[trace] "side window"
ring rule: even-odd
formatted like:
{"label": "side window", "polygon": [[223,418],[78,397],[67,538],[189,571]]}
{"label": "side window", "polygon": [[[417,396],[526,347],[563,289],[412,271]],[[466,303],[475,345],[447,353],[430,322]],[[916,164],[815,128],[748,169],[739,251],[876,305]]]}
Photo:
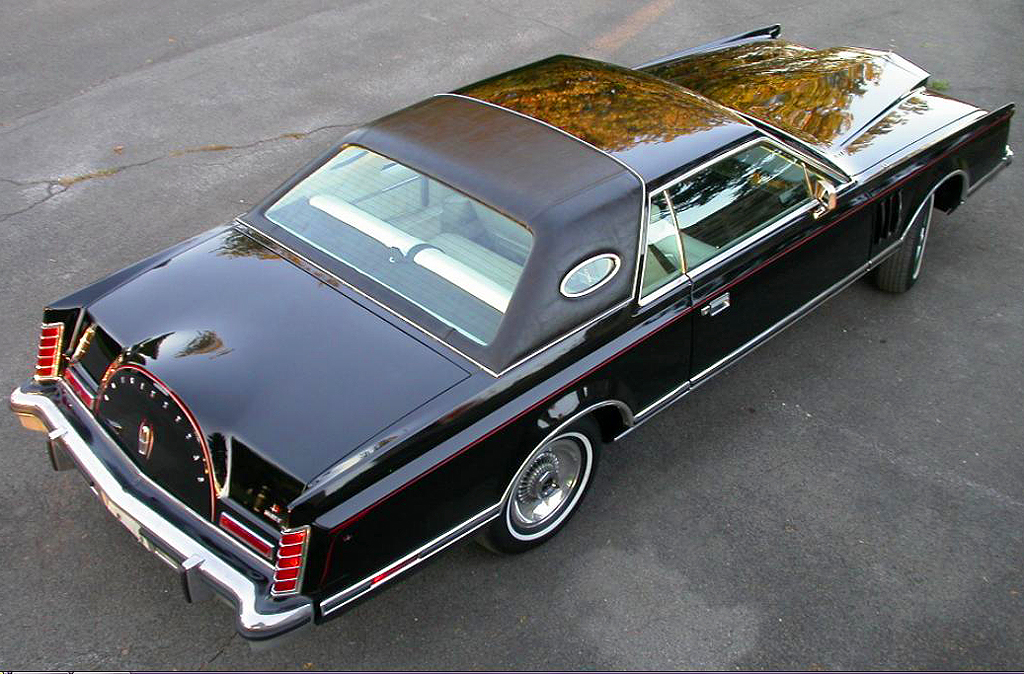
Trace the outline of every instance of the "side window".
{"label": "side window", "polygon": [[647,245],[643,273],[641,297],[648,295],[681,276],[683,269],[682,253],[675,221],[667,202],[665,192],[652,196],[647,231]]}
{"label": "side window", "polygon": [[701,172],[667,189],[681,233],[687,268],[691,269],[731,246],[740,242],[812,201],[808,186],[809,179],[817,174],[767,144],[758,144],[730,155]]}

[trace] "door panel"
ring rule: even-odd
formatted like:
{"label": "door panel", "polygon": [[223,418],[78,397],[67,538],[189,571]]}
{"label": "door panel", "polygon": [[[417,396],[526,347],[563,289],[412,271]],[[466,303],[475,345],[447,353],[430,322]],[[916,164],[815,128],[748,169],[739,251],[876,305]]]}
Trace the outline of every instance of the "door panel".
{"label": "door panel", "polygon": [[638,414],[672,391],[689,381],[693,312],[689,312],[690,302],[690,284],[683,284],[654,304],[642,309],[644,326],[656,326],[655,331],[617,359],[612,366],[616,368],[616,377],[621,381],[628,382],[634,397],[633,412]]}
{"label": "door panel", "polygon": [[651,195],[648,207],[648,219],[641,279],[641,305],[637,312],[643,330],[649,329],[654,331],[621,357],[615,367],[619,368],[621,380],[629,382],[634,396],[634,412],[638,413],[689,380],[692,330],[690,283],[683,272],[683,250],[673,214],[664,191]]}
{"label": "door panel", "polygon": [[[848,197],[835,211],[817,220],[807,211],[747,249],[694,277],[693,298],[695,308],[691,377],[695,378],[856,270],[867,261],[867,251],[872,229],[871,209],[851,210]],[[724,292],[729,292],[729,307],[712,315],[703,309]]]}

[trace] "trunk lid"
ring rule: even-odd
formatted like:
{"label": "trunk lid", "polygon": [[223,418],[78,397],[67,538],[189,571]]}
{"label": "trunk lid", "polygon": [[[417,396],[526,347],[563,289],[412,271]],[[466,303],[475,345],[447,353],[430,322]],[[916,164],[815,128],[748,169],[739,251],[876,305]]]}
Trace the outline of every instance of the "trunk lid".
{"label": "trunk lid", "polygon": [[205,241],[138,276],[88,307],[89,314],[115,341],[134,352],[133,358],[175,393],[194,416],[206,439],[225,438],[236,447],[240,443],[264,462],[304,484],[359,445],[469,376],[467,371],[414,336],[356,302],[328,282],[315,277],[234,228]]}

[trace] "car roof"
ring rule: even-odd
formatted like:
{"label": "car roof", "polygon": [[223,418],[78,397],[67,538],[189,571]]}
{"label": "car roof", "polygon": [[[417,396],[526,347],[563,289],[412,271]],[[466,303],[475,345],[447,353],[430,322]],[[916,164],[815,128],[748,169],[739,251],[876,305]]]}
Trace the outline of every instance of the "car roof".
{"label": "car roof", "polygon": [[454,93],[505,108],[552,126],[602,151],[628,167],[648,183],[656,181],[758,131],[738,114],[686,88],[644,72],[577,56],[557,55],[495,76],[459,89]]}
{"label": "car roof", "polygon": [[[541,348],[570,334],[586,322],[630,298],[635,286],[644,186],[634,173],[608,154],[537,121],[470,98],[446,94],[433,97],[379,119],[347,135],[341,143],[364,147],[435,179],[523,224],[533,235],[533,246],[494,340],[486,346],[474,345],[454,334],[444,338],[493,372],[501,372]],[[597,253],[611,253],[619,257],[622,269],[600,291],[571,301],[559,293],[562,276],[580,262]]]}
{"label": "car roof", "polygon": [[[362,146],[438,180],[525,225],[535,236],[531,252],[493,342],[483,347],[461,342],[458,335],[447,336],[461,351],[494,372],[501,372],[630,300],[637,284],[640,233],[646,187],[759,132],[739,115],[691,91],[645,73],[579,57],[555,56],[446,94],[440,94],[386,116],[350,133],[341,143]],[[571,300],[559,293],[564,273],[595,254],[617,255],[621,270],[598,292]]]}

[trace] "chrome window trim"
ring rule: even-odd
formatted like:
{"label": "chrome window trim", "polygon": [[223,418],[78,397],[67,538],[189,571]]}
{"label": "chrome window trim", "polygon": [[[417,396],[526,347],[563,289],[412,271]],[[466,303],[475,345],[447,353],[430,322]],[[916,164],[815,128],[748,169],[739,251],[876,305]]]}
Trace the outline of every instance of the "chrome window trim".
{"label": "chrome window trim", "polygon": [[656,188],[650,189],[652,193],[666,190],[725,159],[758,144],[769,144],[784,154],[794,155],[795,159],[806,162],[814,170],[825,173],[830,177],[837,180],[837,190],[847,187],[852,181],[845,176],[838,175],[834,170],[824,166],[817,161],[801,152],[797,151],[766,134],[761,134],[730,149],[714,156],[704,161],[695,167],[672,179],[661,184]]}
{"label": "chrome window trim", "polygon": [[[766,137],[778,143],[777,139],[772,138],[772,134],[787,138],[797,144],[802,148],[807,148],[807,151],[796,150],[785,144],[785,148],[800,155],[813,165],[819,167],[825,172],[830,174],[840,182],[848,182],[853,175],[851,167],[843,164],[841,158],[830,154],[826,158],[818,159],[810,155],[810,144],[796,136],[776,126],[747,113],[729,108],[733,112],[750,122]],[[827,166],[824,161],[832,162],[833,166]]]}
{"label": "chrome window trim", "polygon": [[[496,379],[582,330],[631,304],[638,291],[639,266],[634,270],[633,291],[626,299],[559,336],[499,371],[489,368],[429,331],[351,284],[268,233],[244,221],[241,216],[236,216],[235,223],[263,238],[273,242],[389,313],[427,336],[435,342],[442,345]],[[639,261],[646,234],[645,223],[647,212],[647,189],[645,181],[633,168],[616,157],[577,137],[548,123],[513,110],[489,102],[455,93],[438,93],[433,96],[449,96],[463,99],[495,108],[545,126],[590,148],[620,165],[637,179],[641,188],[641,211],[639,220],[640,230],[637,255]]]}
{"label": "chrome window trim", "polygon": [[[563,277],[559,287],[560,293],[564,296],[571,299],[585,296],[597,290],[612,280],[619,270],[621,266],[621,259],[617,254],[611,253],[602,253],[591,257],[581,262],[568,271]],[[600,281],[580,292],[574,293],[568,292],[565,288],[567,282],[574,274],[586,266],[601,259],[611,259],[613,267]]]}
{"label": "chrome window trim", "polygon": [[[666,191],[662,189],[651,194],[644,209],[649,213],[652,202],[659,194],[663,195],[671,213],[676,236],[677,248],[681,262],[680,276],[646,295],[641,294],[638,300],[638,305],[643,307],[661,297],[688,280],[685,255],[674,209]],[[640,293],[643,293],[643,281],[645,266],[640,269]],[[647,233],[645,225],[644,232],[645,243],[642,248],[645,262],[647,252],[646,237]]]}
{"label": "chrome window trim", "polygon": [[[384,189],[382,194],[415,180],[426,179],[465,196],[483,208],[495,212],[521,227],[531,234],[531,250],[534,237],[526,225],[502,214],[490,206],[460,191],[437,178],[414,170],[389,156],[355,143],[346,143],[331,158],[293,186],[263,212],[263,216],[269,221],[361,275],[380,285],[420,308],[467,338],[483,346],[487,344],[483,340],[424,306],[412,300],[383,281],[340,256],[335,252],[294,230],[288,225],[272,217],[268,212],[279,205],[308,178],[324,169],[327,165],[348,148],[355,148],[389,161],[396,165],[412,171],[417,175]],[[368,212],[364,211],[354,202],[350,203],[330,195],[319,194],[308,200],[310,206],[357,230],[387,247],[400,249],[404,254],[417,243],[422,244],[426,243]],[[446,280],[499,312],[503,318],[515,287],[508,292],[509,298],[504,298],[504,287],[489,288],[488,284],[498,286],[492,279],[472,268],[467,268],[471,275],[481,277],[471,280],[467,287],[455,282],[448,276],[439,273],[425,264],[419,263],[422,267]],[[375,229],[395,229],[394,233],[388,232],[388,236],[398,238],[388,241],[367,230],[368,226]],[[354,209],[349,218],[341,217],[335,211],[339,209]],[[453,258],[455,263],[465,266],[461,261]],[[322,205],[314,204],[317,199]]]}
{"label": "chrome window trim", "polygon": [[733,247],[729,248],[706,260],[690,271],[690,277],[693,278],[701,275],[725,260],[743,252],[811,211],[818,205],[813,199],[807,203],[762,230],[756,232]]}
{"label": "chrome window trim", "polygon": [[681,262],[683,275],[686,275],[688,268],[687,261],[680,228],[679,228],[677,215],[667,190],[661,190],[664,196],[670,212],[672,216],[673,224],[676,231],[677,249]]}
{"label": "chrome window trim", "polygon": [[639,307],[645,307],[649,304],[659,299],[673,290],[691,280],[688,274],[684,271],[681,276],[660,287],[650,294],[642,296],[637,302]]}
{"label": "chrome window trim", "polygon": [[390,314],[416,329],[492,376],[496,377],[500,375],[464,353],[452,345],[445,342],[423,327],[389,307],[381,301],[369,295],[331,271],[302,254],[278,239],[237,217],[234,223],[244,228],[248,232],[252,232],[259,238],[264,238],[274,243],[343,285],[365,299],[380,307]]}
{"label": "chrome window trim", "polygon": [[[808,202],[773,224],[715,255],[691,269],[684,266],[683,276],[647,295],[642,296],[637,300],[640,308],[648,305],[730,257],[742,252],[813,209],[816,203],[811,197]],[[662,192],[731,156],[759,144],[769,144],[784,154],[793,155],[789,158],[797,162],[806,161],[814,170],[821,170],[831,177],[837,177],[834,171],[821,167],[820,164],[765,134],[763,134],[715,156],[654,189],[651,190],[652,195]],[[847,181],[836,187],[838,192],[852,185],[852,181]],[[675,207],[669,199],[669,205],[675,218]]]}
{"label": "chrome window trim", "polygon": [[845,277],[761,333],[755,336],[739,347],[689,379],[684,381],[661,397],[635,414],[634,423],[613,439],[617,441],[654,416],[658,412],[684,396],[717,374],[741,359],[745,355],[759,346],[850,285],[873,269],[895,252],[904,242],[910,230],[910,224],[915,220],[930,197],[949,179],[964,172],[958,169],[947,174],[932,187],[924,197],[909,220],[900,237]]}

